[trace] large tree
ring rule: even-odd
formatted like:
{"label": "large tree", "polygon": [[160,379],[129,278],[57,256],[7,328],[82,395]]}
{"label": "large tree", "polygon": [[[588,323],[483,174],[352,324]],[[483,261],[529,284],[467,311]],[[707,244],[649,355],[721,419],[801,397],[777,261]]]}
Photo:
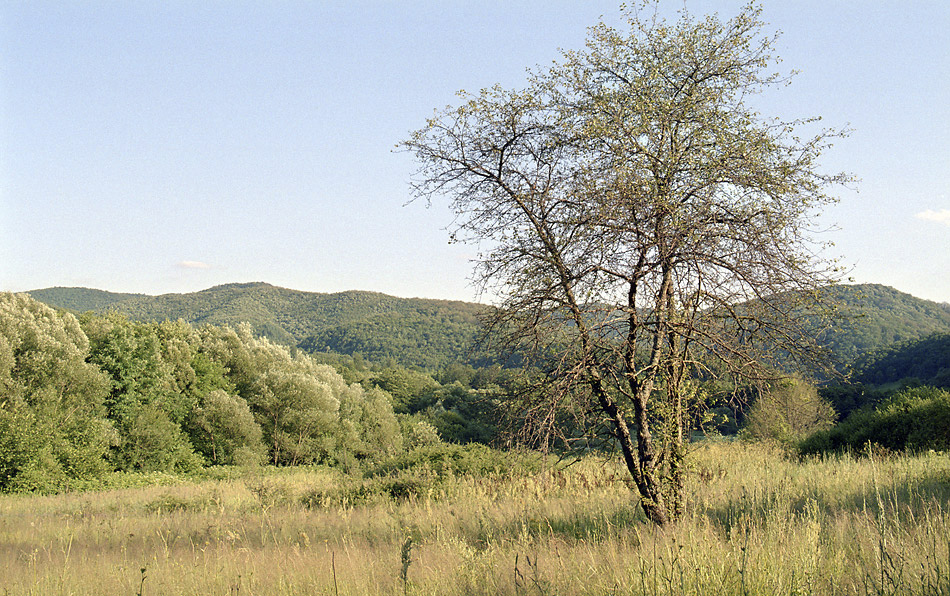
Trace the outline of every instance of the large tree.
{"label": "large tree", "polygon": [[814,233],[815,213],[831,201],[826,189],[847,177],[820,173],[818,156],[841,131],[818,130],[815,119],[787,121],[761,117],[750,103],[761,91],[786,84],[788,78],[773,74],[775,36],[764,34],[759,8],[751,4],[726,23],[714,16],[697,19],[684,11],[674,23],[658,18],[658,8],[650,3],[625,12],[630,30],[621,32],[602,23],[590,29],[586,49],[568,52],[550,68],[531,72],[524,90],[489,88],[477,94],[461,93],[462,104],[438,112],[403,144],[421,163],[413,185],[415,196],[429,200],[448,197],[457,215],[452,237],[481,243],[475,277],[499,304],[488,324],[495,337],[536,358],[526,360],[546,372],[547,388],[525,411],[533,431],[554,433],[567,413],[597,412],[619,446],[647,517],[661,526],[680,513],[683,501],[682,460],[687,398],[697,392],[691,379],[716,375],[757,379],[769,376],[770,355],[803,356],[812,345],[799,328],[804,300],[835,278],[834,267],[820,259],[824,247]]}

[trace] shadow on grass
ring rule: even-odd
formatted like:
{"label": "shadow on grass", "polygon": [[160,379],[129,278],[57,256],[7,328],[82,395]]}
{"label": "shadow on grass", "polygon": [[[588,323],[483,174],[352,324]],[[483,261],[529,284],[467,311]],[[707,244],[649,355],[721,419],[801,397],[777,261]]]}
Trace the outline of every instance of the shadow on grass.
{"label": "shadow on grass", "polygon": [[825,515],[836,515],[844,513],[858,513],[876,518],[882,515],[889,517],[918,513],[935,505],[940,510],[945,509],[950,501],[950,474],[945,470],[936,470],[924,477],[895,482],[884,479],[858,487],[848,494],[833,494],[827,491],[813,490],[792,496],[780,486],[734,499],[724,506],[713,506],[700,509],[697,513],[707,518],[713,525],[728,535],[736,525],[758,524],[775,519],[776,515],[783,513],[787,516],[803,516],[818,513]]}

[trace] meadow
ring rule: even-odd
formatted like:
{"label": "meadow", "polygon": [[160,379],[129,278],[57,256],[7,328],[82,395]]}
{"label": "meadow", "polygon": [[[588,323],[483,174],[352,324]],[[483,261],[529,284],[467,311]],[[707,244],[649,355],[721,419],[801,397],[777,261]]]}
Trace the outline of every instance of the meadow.
{"label": "meadow", "polygon": [[692,445],[688,480],[689,498],[685,518],[661,530],[647,524],[617,463],[594,455],[568,465],[547,460],[476,474],[417,467],[359,481],[329,468],[220,468],[200,481],[153,475],[142,486],[48,496],[0,495],[0,591],[5,595],[170,595],[181,594],[254,595],[510,595],[769,594],[909,594],[950,595],[950,455],[944,453],[847,455],[801,460],[762,444],[708,441]]}

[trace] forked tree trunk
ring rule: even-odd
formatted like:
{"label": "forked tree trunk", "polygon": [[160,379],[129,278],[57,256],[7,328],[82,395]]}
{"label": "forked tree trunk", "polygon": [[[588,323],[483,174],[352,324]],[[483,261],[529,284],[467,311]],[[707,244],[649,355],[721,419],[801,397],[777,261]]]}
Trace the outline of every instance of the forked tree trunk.
{"label": "forked tree trunk", "polygon": [[591,386],[603,410],[610,418],[614,426],[615,434],[620,446],[624,462],[631,476],[639,494],[640,504],[647,518],[653,523],[659,526],[666,526],[670,520],[669,512],[665,502],[662,487],[653,464],[653,448],[646,418],[646,398],[642,399],[640,406],[635,407],[635,420],[639,421],[636,442],[633,438],[625,419],[617,406],[603,386],[598,373],[591,378]]}

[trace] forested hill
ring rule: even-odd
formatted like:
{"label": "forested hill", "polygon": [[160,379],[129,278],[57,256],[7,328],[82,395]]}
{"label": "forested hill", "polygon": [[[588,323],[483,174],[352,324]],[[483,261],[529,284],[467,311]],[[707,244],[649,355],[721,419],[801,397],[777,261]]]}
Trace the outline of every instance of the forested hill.
{"label": "forested hill", "polygon": [[28,292],[33,298],[57,308],[64,308],[78,312],[116,310],[138,321],[182,319],[195,325],[208,324],[235,326],[243,322],[249,323],[255,332],[278,342],[299,347],[312,352],[330,351],[345,354],[360,354],[369,360],[382,362],[391,359],[405,366],[439,369],[451,362],[468,361],[478,328],[477,313],[485,307],[474,303],[415,298],[404,299],[373,292],[353,291],[329,294],[291,290],[261,283],[226,284],[194,293],[153,296],[111,293],[83,288],[53,288]]}
{"label": "forested hill", "polygon": [[820,339],[842,362],[851,362],[864,354],[899,343],[920,339],[935,333],[950,333],[950,304],[927,301],[899,291],[891,287],[875,284],[841,285],[830,289],[830,297],[837,302],[843,318]]}
{"label": "forested hill", "polygon": [[[55,288],[28,292],[36,299],[52,306],[80,312],[115,309],[138,321],[182,319],[193,324],[235,325],[247,321],[259,335],[312,352],[358,353],[371,361],[395,360],[398,364],[436,370],[452,362],[469,360],[478,325],[476,314],[485,307],[474,303],[413,298],[405,299],[378,293],[355,291],[327,294],[291,290],[262,283],[226,284],[195,293],[152,296],[136,294],[117,294],[84,288]],[[841,285],[830,290],[845,317],[820,339],[834,351],[840,361],[850,363],[860,356],[899,343],[920,339],[935,333],[950,333],[950,305],[920,299],[883,285]]]}
{"label": "forested hill", "polygon": [[95,289],[79,287],[57,287],[39,290],[35,290],[27,292],[36,300],[54,307],[78,312],[95,311],[103,311],[116,304],[135,299],[147,299],[151,297],[143,294],[116,293]]}
{"label": "forested hill", "polygon": [[921,339],[911,340],[872,351],[859,358],[855,365],[856,373],[856,380],[873,385],[884,385],[905,382],[918,383],[935,387],[950,388],[950,333],[936,333]]}

